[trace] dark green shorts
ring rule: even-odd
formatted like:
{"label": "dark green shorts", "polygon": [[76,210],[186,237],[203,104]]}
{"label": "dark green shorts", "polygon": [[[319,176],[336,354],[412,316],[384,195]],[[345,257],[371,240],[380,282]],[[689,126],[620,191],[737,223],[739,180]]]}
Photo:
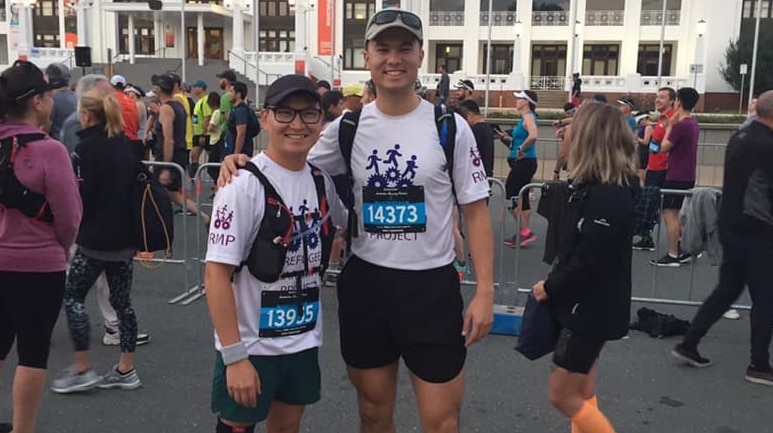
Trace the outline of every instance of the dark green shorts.
{"label": "dark green shorts", "polygon": [[222,356],[217,351],[215,363],[211,409],[221,419],[229,421],[244,423],[259,423],[266,419],[272,402],[277,401],[291,405],[308,405],[319,401],[321,397],[321,376],[318,360],[318,348],[313,348],[295,354],[274,356],[250,356],[250,361],[259,373],[261,393],[258,397],[256,408],[250,408],[239,405],[228,394],[226,383],[226,368],[222,360]]}

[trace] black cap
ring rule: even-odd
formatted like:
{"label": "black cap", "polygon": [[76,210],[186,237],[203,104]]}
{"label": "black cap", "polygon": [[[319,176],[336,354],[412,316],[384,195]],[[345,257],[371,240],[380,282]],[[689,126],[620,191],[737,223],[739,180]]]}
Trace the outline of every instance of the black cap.
{"label": "black cap", "polygon": [[458,81],[455,86],[456,89],[465,89],[471,92],[474,91],[474,85],[472,81],[467,79],[463,79]]}
{"label": "black cap", "polygon": [[631,108],[631,110],[635,110],[636,106],[635,102],[632,98],[628,97],[624,97],[617,100],[617,103],[621,105],[625,105]]}
{"label": "black cap", "polygon": [[265,96],[264,107],[278,106],[288,97],[295,94],[306,94],[317,102],[320,102],[320,95],[317,93],[315,84],[306,76],[297,74],[290,74],[281,77],[274,81],[268,89]]}
{"label": "black cap", "polygon": [[331,85],[328,81],[324,80],[319,80],[318,82],[317,80],[316,87],[319,88],[321,87],[331,91],[332,88]]}
{"label": "black cap", "polygon": [[48,77],[49,84],[51,89],[57,89],[68,86],[71,78],[71,73],[68,67],[63,64],[57,63],[53,63],[46,68],[45,73]]}
{"label": "black cap", "polygon": [[228,69],[219,74],[215,74],[217,78],[225,79],[232,83],[236,82],[238,80],[234,71],[230,69]]}
{"label": "black cap", "polygon": [[574,111],[576,108],[574,104],[570,102],[568,102],[564,105],[563,109],[565,113],[569,113]]}
{"label": "black cap", "polygon": [[152,84],[159,87],[163,92],[168,93],[173,92],[175,83],[174,79],[168,74],[163,74],[161,75],[152,75],[151,80]]}
{"label": "black cap", "polygon": [[16,60],[12,66],[4,70],[0,76],[1,85],[0,90],[4,93],[15,103],[20,103],[36,95],[40,95],[51,89],[43,72],[37,66],[30,62],[22,60]]}
{"label": "black cap", "polygon": [[174,73],[168,73],[167,75],[171,78],[173,82],[179,86],[182,86],[182,82],[181,78],[178,74]]}

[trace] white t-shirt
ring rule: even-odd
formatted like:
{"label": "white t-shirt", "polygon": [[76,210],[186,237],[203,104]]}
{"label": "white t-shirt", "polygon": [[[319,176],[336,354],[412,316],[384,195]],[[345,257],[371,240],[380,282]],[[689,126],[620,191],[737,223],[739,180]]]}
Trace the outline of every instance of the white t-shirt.
{"label": "white t-shirt", "polygon": [[[300,302],[283,303],[277,300],[296,288],[296,277],[281,278],[274,283],[265,283],[254,278],[246,267],[234,274],[233,288],[236,301],[240,336],[250,355],[278,355],[295,353],[322,345],[322,322],[319,296],[306,297]],[[206,261],[238,266],[247,258],[260,226],[265,209],[264,189],[258,178],[242,169],[231,184],[219,190],[213,205],[214,213],[208,241]],[[294,235],[285,259],[284,273],[305,270],[304,258],[308,257],[308,268],[320,267],[322,252],[320,238],[320,218],[317,194],[310,167],[300,171],[291,171],[278,165],[262,152],[251,160],[268,178],[294,217]],[[335,226],[346,226],[346,210],[338,198],[332,180],[325,173],[326,193],[329,204],[329,216]],[[322,284],[318,273],[311,273],[300,277],[304,288],[318,295]],[[221,349],[219,338],[215,332],[216,348]],[[273,308],[264,308],[266,304],[271,303]],[[304,249],[308,250],[308,256],[304,256]]]}
{"label": "white t-shirt", "polygon": [[[450,178],[445,170],[446,158],[440,142],[432,104],[423,100],[415,110],[402,116],[389,116],[379,111],[376,104],[369,104],[363,107],[352,151],[351,163],[354,181],[355,208],[358,222],[358,236],[352,241],[352,251],[363,260],[386,267],[404,270],[424,270],[449,265],[454,259],[454,242],[452,232],[452,210],[454,203]],[[456,114],[456,135],[453,174],[457,200],[462,206],[489,197],[489,186],[474,136],[467,122]],[[334,176],[346,173],[346,166],[340,150],[338,140],[341,117],[327,128],[309,154],[309,161]],[[373,191],[380,187],[395,188],[403,191]],[[370,221],[370,229],[366,232],[365,225]]]}

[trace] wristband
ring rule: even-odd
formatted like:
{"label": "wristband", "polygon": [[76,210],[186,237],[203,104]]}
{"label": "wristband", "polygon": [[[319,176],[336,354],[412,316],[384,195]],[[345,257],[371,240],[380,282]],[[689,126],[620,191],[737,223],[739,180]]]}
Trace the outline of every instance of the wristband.
{"label": "wristband", "polygon": [[222,347],[220,351],[223,361],[226,366],[236,363],[249,358],[249,355],[247,351],[246,347],[243,342],[239,342],[229,346]]}

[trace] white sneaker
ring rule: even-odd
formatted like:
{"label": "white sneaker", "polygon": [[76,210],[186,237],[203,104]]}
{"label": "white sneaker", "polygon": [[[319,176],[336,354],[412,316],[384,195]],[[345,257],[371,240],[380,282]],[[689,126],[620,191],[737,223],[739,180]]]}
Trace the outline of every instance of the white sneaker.
{"label": "white sneaker", "polygon": [[[120,345],[120,333],[116,330],[112,329],[108,327],[105,327],[105,331],[102,340],[103,345],[110,346],[116,346]],[[136,343],[137,346],[145,345],[151,341],[150,335],[146,333],[138,333]]]}
{"label": "white sneaker", "polygon": [[723,315],[724,318],[730,320],[737,320],[741,317],[737,310],[733,309],[729,309],[731,310],[726,311]]}

